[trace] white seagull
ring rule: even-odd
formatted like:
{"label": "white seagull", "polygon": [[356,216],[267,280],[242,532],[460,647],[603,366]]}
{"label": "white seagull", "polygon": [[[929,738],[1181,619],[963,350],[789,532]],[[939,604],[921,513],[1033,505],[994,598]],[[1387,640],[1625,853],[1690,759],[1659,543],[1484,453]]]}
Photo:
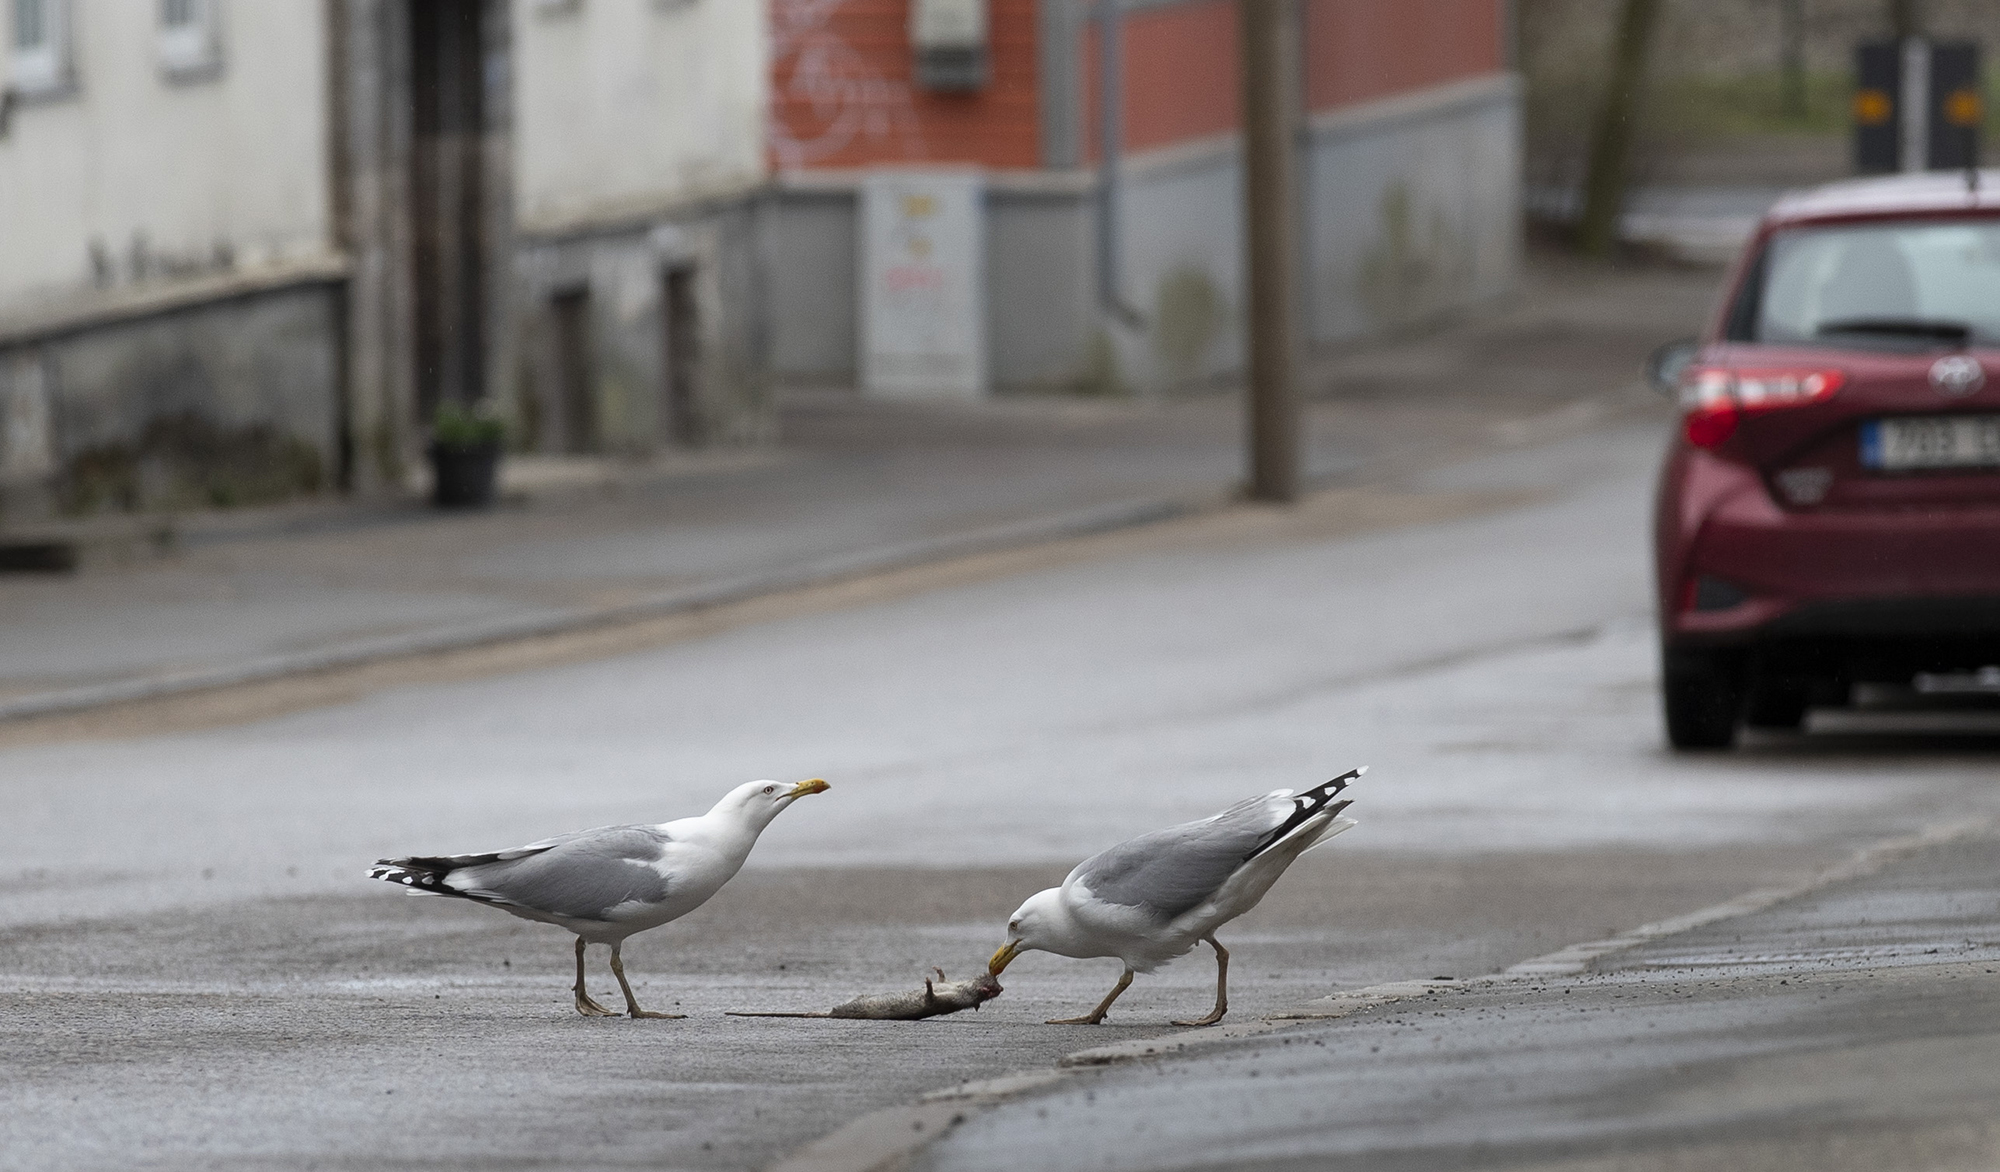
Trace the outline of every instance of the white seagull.
{"label": "white seagull", "polygon": [[1175,1025],[1212,1026],[1225,1016],[1228,953],[1213,935],[1219,927],[1251,909],[1300,854],[1357,823],[1339,815],[1351,802],[1335,798],[1367,769],[1362,767],[1302,793],[1283,788],[1242,802],[1208,818],[1149,833],[1111,847],[1079,864],[1060,886],[1034,894],[1011,916],[1007,941],[989,960],[989,971],[996,976],[1022,951],[1041,950],[1075,958],[1118,957],[1126,969],[1105,999],[1086,1016],[1052,1020],[1048,1024],[1098,1024],[1138,972],[1149,972],[1205,941],[1214,949],[1218,966],[1215,1005],[1207,1016]]}
{"label": "white seagull", "polygon": [[681,917],[704,903],[737,873],[764,828],[797,798],[826,791],[829,784],[817,777],[788,786],[767,779],[735,787],[704,815],[653,825],[610,826],[570,833],[510,849],[484,853],[379,860],[369,875],[406,886],[411,893],[453,896],[477,901],[521,917],[559,925],[576,934],[575,1006],[585,1016],[617,1016],[590,997],[585,988],[584,950],[590,942],[610,945],[610,967],[619,982],[631,1018],[677,1018],[681,1015],[641,1010],[626,978],[621,959],[622,942],[630,936]]}

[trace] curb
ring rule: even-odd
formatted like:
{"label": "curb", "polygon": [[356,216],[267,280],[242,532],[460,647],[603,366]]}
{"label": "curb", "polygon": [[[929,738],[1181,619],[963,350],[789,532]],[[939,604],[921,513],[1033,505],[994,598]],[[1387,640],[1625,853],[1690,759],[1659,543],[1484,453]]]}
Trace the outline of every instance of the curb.
{"label": "curb", "polygon": [[1527,986],[1552,977],[1579,976],[1604,957],[1692,929],[1763,910],[1833,884],[1874,874],[1894,861],[1923,849],[1992,830],[1992,818],[1974,817],[1936,824],[1875,842],[1797,884],[1758,889],[1686,915],[1646,924],[1609,939],[1572,945],[1482,977],[1387,982],[1314,999],[1297,1010],[1227,1026],[1191,1029],[1150,1039],[1136,1039],[1073,1052],[1051,1067],[958,1084],[924,1094],[914,1103],[887,1108],[863,1116],[771,1165],[768,1172],[900,1172],[924,1149],[975,1114],[1019,1096],[1049,1088],[1091,1070],[1124,1063],[1164,1058],[1228,1045],[1307,1022],[1337,1019],[1380,1006],[1451,990],[1509,985]]}
{"label": "curb", "polygon": [[1126,501],[812,559],[772,570],[739,575],[656,594],[610,608],[559,610],[458,624],[411,634],[356,640],[312,651],[258,658],[225,665],[30,694],[0,701],[0,722],[65,713],[399,659],[657,618],[924,564],[1154,524],[1214,508],[1230,497],[1219,494]]}

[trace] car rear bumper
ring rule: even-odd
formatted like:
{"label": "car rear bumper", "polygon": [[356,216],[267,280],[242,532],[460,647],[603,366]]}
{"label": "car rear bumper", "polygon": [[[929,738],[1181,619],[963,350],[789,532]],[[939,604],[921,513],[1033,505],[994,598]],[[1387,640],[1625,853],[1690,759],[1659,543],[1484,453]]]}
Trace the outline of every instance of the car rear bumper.
{"label": "car rear bumper", "polygon": [[[1739,644],[1784,637],[1942,637],[2000,635],[2000,507],[1970,507],[1868,511],[1785,511],[1777,506],[1754,476],[1745,476],[1701,521],[1671,583],[1663,582],[1663,632],[1673,643]],[[1695,583],[1707,585],[1696,599]]]}

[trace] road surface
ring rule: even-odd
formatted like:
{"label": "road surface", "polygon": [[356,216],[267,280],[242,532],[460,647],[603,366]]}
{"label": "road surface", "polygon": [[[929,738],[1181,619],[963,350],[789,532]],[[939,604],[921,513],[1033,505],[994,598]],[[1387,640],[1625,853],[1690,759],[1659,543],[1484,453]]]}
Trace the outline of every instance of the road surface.
{"label": "road surface", "polygon": [[[1103,1028],[1040,1025],[1095,1002],[1116,965],[1028,955],[1008,970],[1006,994],[977,1013],[917,1024],[727,1019],[722,1010],[821,1008],[859,992],[910,987],[932,963],[960,976],[984,961],[1018,900],[1116,838],[1367,762],[1353,812],[1362,825],[1301,863],[1264,905],[1223,933],[1235,953],[1233,1015],[1248,1020],[1339,989],[1413,977],[1468,976],[1806,874],[1885,834],[1997,806],[1982,717],[1911,738],[1856,724],[1715,757],[1675,757],[1660,747],[1645,582],[1645,500],[1664,421],[1600,427],[1397,483],[1339,491],[1289,513],[1245,509],[907,577],[894,589],[854,589],[521,672],[441,678],[415,668],[253,720],[200,713],[0,729],[0,795],[8,841],[0,907],[0,1168],[259,1167],[758,1168],[863,1114],[956,1081],[1040,1066],[1100,1041],[1157,1035],[1209,1001],[1212,971],[1202,957],[1139,980]],[[689,919],[632,940],[625,957],[644,1003],[691,1014],[684,1022],[583,1021],[569,1008],[567,937],[475,906],[401,895],[362,876],[377,856],[503,846],[578,827],[695,813],[740,779],[830,779],[773,825],[740,880]]]}
{"label": "road surface", "polygon": [[1021,1099],[967,1121],[912,1166],[933,1172],[1023,1168],[1283,1170],[1510,1169],[1532,1172],[1607,1167],[1643,1172],[1685,1168],[1828,1172],[1993,1167],[2000,1143],[2000,839],[1984,835],[1939,845],[1871,874],[1756,913],[1639,946],[1578,977],[1444,990],[1321,1026],[1287,1030],[1172,1062],[1142,1063],[1066,1079],[1058,1092]]}

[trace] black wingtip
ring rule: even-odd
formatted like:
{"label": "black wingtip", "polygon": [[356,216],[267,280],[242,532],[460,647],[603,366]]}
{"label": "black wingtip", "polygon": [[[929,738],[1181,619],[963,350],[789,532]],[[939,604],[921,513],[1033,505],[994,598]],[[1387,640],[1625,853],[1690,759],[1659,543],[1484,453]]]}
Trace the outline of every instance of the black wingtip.
{"label": "black wingtip", "polygon": [[1351,781],[1365,773],[1367,767],[1363,766],[1296,795],[1291,799],[1295,804],[1295,810],[1284,822],[1261,839],[1246,858],[1253,858],[1283,839],[1300,825],[1312,818],[1324,815],[1335,816],[1352,804],[1350,800],[1335,800]]}

